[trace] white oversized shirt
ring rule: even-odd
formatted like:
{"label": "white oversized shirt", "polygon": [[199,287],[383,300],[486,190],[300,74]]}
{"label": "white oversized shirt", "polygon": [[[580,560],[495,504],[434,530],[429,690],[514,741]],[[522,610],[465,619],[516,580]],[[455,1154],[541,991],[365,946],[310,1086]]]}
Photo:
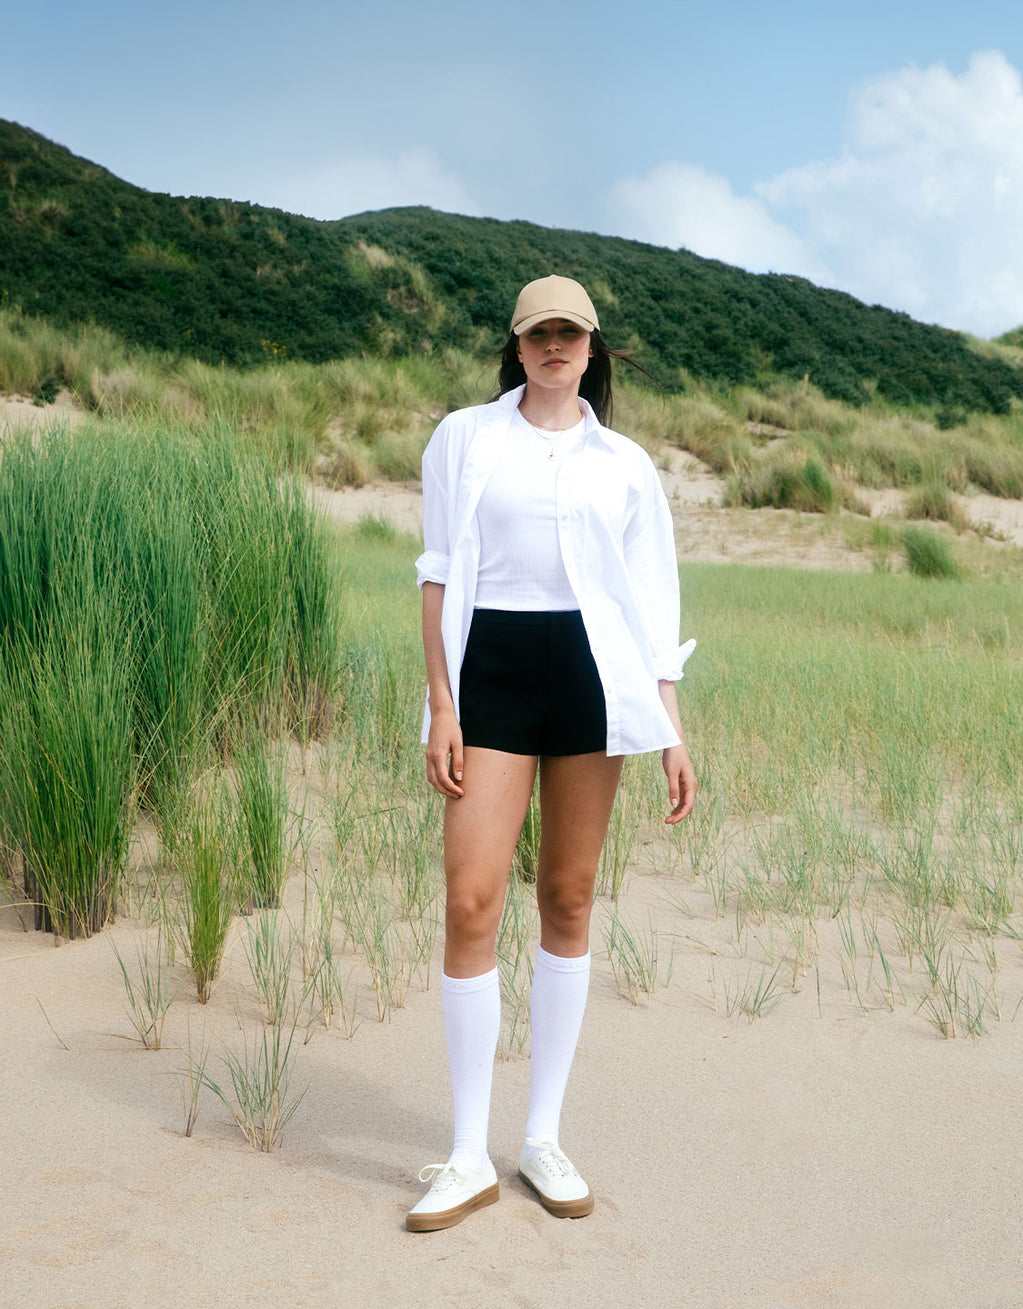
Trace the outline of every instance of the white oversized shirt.
{"label": "white oversized shirt", "polygon": [[[585,420],[582,438],[561,460],[556,486],[558,536],[564,565],[576,597],[607,704],[607,755],[640,753],[678,744],[678,737],[658,694],[658,680],[678,681],[696,641],[679,645],[680,604],[676,553],[670,510],[653,464],[641,446],[599,424],[590,406],[580,397]],[[476,505],[498,458],[514,435],[513,419],[524,390],[521,386],[490,404],[463,409],[446,416],[434,433],[423,456],[424,552],[416,562],[419,587],[428,581],[445,585],[441,629],[455,712],[459,714],[459,676],[474,608],[480,545]],[[429,738],[429,708],[427,704],[422,740]]]}

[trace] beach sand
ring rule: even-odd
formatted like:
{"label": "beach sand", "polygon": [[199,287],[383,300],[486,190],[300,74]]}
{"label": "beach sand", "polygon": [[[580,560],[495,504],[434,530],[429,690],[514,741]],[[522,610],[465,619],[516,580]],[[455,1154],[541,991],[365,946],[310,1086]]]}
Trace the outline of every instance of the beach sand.
{"label": "beach sand", "polygon": [[[0,1101],[8,1131],[0,1180],[0,1304],[21,1309],[141,1309],[146,1306],[544,1306],[551,1302],[724,1309],[802,1306],[956,1309],[1023,1305],[1020,1253],[1023,1157],[1015,1138],[1023,1091],[1023,1024],[1010,1020],[1023,992],[1023,963],[1000,975],[1009,1012],[980,1040],[943,1041],[912,1002],[860,1010],[842,983],[834,923],[821,922],[820,972],[783,970],[776,1007],[755,1021],[728,1012],[729,994],[762,974],[755,936],[739,939],[732,918],[717,919],[702,883],[636,866],[622,895],[622,911],[639,925],[652,924],[675,951],[672,978],[637,1006],[617,992],[600,930],[608,905],[596,905],[591,997],[562,1122],[562,1142],[595,1192],[596,1211],[582,1221],[551,1218],[515,1174],[528,1093],[529,1058],[518,1054],[496,1063],[490,1138],[502,1200],[447,1232],[410,1235],[403,1216],[422,1193],[418,1168],[446,1157],[451,1125],[436,958],[431,988],[413,988],[389,1022],[379,1023],[365,970],[358,971],[360,1024],[352,1039],[320,1025],[294,1055],[294,1086],[308,1091],[275,1153],[253,1154],[221,1103],[207,1093],[193,1137],[183,1137],[182,1073],[207,1032],[210,1074],[223,1081],[222,1046],[239,1049],[262,1025],[242,946],[245,920],[235,919],[222,974],[209,1006],[200,1007],[180,957],[173,971],[180,988],[159,1051],[145,1051],[131,1032],[114,945],[133,969],[136,943],[157,930],[127,917],[93,938],[53,947],[51,936],[23,931],[14,907],[0,911]],[[300,918],[301,876],[288,882],[288,912]]]}

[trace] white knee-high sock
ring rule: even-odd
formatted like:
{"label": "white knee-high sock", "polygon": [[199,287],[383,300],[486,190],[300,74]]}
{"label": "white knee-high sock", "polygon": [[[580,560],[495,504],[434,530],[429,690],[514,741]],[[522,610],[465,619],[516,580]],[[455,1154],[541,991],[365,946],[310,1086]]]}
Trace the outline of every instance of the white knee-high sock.
{"label": "white knee-high sock", "polygon": [[454,1110],[454,1143],[449,1162],[476,1170],[483,1168],[488,1158],[487,1135],[493,1068],[500,1026],[500,991],[497,967],[484,975],[472,978],[452,978],[442,973],[442,1001]]}
{"label": "white knee-high sock", "polygon": [[590,953],[574,958],[556,957],[539,947],[531,991],[531,1049],[530,1104],[526,1130],[526,1138],[558,1142],[561,1107],[586,1005],[590,973]]}

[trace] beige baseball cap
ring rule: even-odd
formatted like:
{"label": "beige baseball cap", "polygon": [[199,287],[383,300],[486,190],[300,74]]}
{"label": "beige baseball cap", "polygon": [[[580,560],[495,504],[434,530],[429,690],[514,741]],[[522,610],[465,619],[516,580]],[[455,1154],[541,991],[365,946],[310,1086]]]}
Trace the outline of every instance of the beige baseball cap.
{"label": "beige baseball cap", "polygon": [[511,326],[514,334],[520,335],[542,321],[553,318],[563,318],[590,332],[599,328],[597,314],[590,298],[582,285],[572,279],[555,274],[529,282],[520,292],[516,303]]}

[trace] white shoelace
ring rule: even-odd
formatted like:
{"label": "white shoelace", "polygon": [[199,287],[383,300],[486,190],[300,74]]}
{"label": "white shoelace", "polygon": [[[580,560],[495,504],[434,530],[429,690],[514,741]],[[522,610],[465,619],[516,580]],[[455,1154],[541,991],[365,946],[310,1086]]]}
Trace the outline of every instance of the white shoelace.
{"label": "white shoelace", "polygon": [[551,1142],[527,1138],[525,1144],[536,1151],[534,1158],[541,1168],[552,1178],[577,1176],[577,1171],[560,1149]]}
{"label": "white shoelace", "polygon": [[464,1183],[465,1178],[454,1166],[448,1163],[427,1165],[420,1171],[419,1178],[421,1182],[431,1182],[431,1191],[442,1191]]}

